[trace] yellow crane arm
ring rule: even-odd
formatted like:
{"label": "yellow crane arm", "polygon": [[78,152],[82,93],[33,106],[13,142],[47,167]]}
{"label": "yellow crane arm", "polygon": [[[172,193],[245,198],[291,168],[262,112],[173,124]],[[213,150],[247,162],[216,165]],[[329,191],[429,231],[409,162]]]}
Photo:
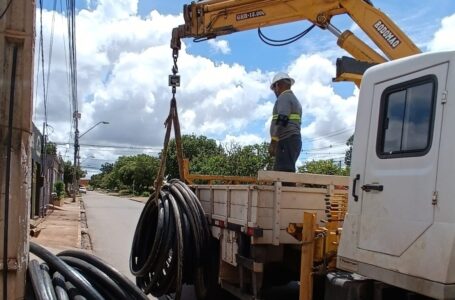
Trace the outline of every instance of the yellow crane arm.
{"label": "yellow crane arm", "polygon": [[[183,13],[185,23],[174,29],[171,44],[172,49],[180,49],[180,38],[192,37],[196,40],[208,39],[241,31],[304,20],[308,20],[319,27],[328,30],[337,36],[339,46],[344,49],[356,59],[363,62],[375,64],[422,52],[401,29],[388,17],[378,9],[373,6],[369,0],[206,0],[184,5]],[[331,17],[343,14],[349,15],[387,57],[387,59],[358,38],[349,30],[341,32],[330,23]],[[353,80],[359,83],[361,76],[357,79],[341,76],[338,80]]]}

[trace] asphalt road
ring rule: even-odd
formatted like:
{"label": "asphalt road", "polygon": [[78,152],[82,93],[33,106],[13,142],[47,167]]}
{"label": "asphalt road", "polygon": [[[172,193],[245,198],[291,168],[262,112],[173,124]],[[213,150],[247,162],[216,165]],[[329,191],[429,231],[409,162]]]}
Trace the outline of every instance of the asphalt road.
{"label": "asphalt road", "polygon": [[83,197],[86,213],[88,228],[92,243],[94,254],[105,260],[131,279],[134,280],[134,276],[129,272],[129,258],[134,231],[141,212],[144,205],[141,203],[122,198],[110,196],[95,192],[88,191]]}

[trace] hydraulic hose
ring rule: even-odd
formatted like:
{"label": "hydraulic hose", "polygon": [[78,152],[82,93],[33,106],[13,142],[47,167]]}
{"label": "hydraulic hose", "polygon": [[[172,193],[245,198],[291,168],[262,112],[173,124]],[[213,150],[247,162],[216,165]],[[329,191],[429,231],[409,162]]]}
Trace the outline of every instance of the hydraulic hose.
{"label": "hydraulic hose", "polygon": [[130,259],[130,270],[136,277],[136,284],[145,293],[158,297],[175,293],[174,299],[180,299],[183,284],[194,284],[197,297],[201,299],[207,298],[208,288],[206,284],[208,275],[210,271],[209,260],[210,230],[203,209],[198,199],[188,186],[178,180],[172,180],[163,186],[157,199],[154,194],[151,195],[142,212],[137,225],[133,240]]}
{"label": "hydraulic hose", "polygon": [[146,295],[127,278],[114,268],[95,256],[81,251],[70,250],[61,252],[56,256],[44,248],[30,241],[30,252],[42,259],[45,263],[39,264],[37,260],[30,261],[28,272],[29,284],[28,283],[30,295],[26,299],[49,300],[65,300],[69,299],[82,300],[88,299],[89,300],[113,299],[126,300],[144,300],[148,299]]}

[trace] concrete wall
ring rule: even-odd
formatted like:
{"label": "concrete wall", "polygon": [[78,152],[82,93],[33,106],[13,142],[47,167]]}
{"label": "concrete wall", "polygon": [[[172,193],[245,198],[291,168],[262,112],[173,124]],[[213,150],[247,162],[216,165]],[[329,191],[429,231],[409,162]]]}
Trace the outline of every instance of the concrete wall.
{"label": "concrete wall", "polygon": [[[28,264],[28,237],[31,170],[31,153],[30,142],[32,131],[31,119],[32,115],[33,61],[34,28],[35,20],[35,2],[28,0],[16,0],[11,2],[3,17],[0,21],[0,246],[0,299],[24,299],[26,272]],[[1,0],[0,7],[6,8],[9,1]],[[3,288],[5,281],[7,288]]]}

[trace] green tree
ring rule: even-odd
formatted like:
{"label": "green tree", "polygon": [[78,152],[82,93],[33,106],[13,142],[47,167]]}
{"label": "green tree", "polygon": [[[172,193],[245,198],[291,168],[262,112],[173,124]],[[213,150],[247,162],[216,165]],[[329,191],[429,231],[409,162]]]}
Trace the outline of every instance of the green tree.
{"label": "green tree", "polygon": [[192,162],[191,160],[190,172],[194,174],[213,175],[229,175],[228,161],[228,157],[224,154],[219,154],[207,157],[201,157],[195,158]]}
{"label": "green tree", "polygon": [[105,163],[101,165],[100,169],[101,173],[97,174],[91,176],[90,181],[90,185],[95,188],[108,188],[104,185],[103,184],[103,178],[108,174],[112,172],[114,168],[114,164],[112,163]]}
{"label": "green tree", "polygon": [[46,145],[45,149],[45,153],[49,155],[56,155],[57,153],[57,148],[55,143],[49,142]]}
{"label": "green tree", "polygon": [[210,175],[243,176],[256,176],[258,171],[264,169],[271,169],[273,166],[273,160],[268,153],[268,143],[243,146],[234,143],[225,147],[224,153],[222,153],[207,157],[203,156],[196,157],[191,163],[191,172],[196,173]]}
{"label": "green tree", "polygon": [[350,138],[346,141],[346,145],[349,147],[347,151],[346,149],[344,161],[346,166],[350,168],[352,160],[352,151],[354,138],[354,134],[349,137]]}
{"label": "green tree", "polygon": [[148,190],[149,187],[153,185],[154,180],[158,171],[159,165],[159,159],[145,154],[140,154],[135,156],[120,156],[113,166],[112,171],[108,173],[103,177],[102,184],[107,188],[112,189],[116,188],[133,190],[137,193],[141,193]]}
{"label": "green tree", "polygon": [[[182,135],[182,143],[184,158],[189,159],[192,163],[190,167],[190,172],[200,173],[200,170],[198,168],[199,164],[193,165],[194,161],[203,159],[207,159],[209,157],[218,155],[223,154],[223,148],[217,144],[215,140],[211,139],[204,136],[188,135]],[[175,139],[171,139],[169,144],[166,161],[166,175],[170,178],[179,178],[178,164],[176,154],[176,146]],[[158,156],[161,157],[162,153]]]}
{"label": "green tree", "polygon": [[114,164],[112,163],[105,163],[101,165],[100,170],[102,174],[106,174],[112,172],[114,167]]}
{"label": "green tree", "polygon": [[[215,140],[203,136],[187,135],[182,136],[184,157],[191,160],[190,169],[190,173],[196,174],[238,176],[256,176],[258,171],[262,169],[271,169],[273,165],[273,160],[268,153],[268,143],[256,144],[243,147],[237,144],[232,144],[225,148],[217,144]],[[148,188],[153,185],[160,165],[160,159],[144,154],[133,156],[120,156],[115,163],[107,163],[102,165],[100,169],[101,173],[92,176],[90,183],[93,187],[99,187],[112,190],[129,190],[139,194],[148,191]],[[174,139],[170,141],[168,155],[167,153],[166,173],[169,178],[179,178],[178,167],[176,156],[175,141]]]}
{"label": "green tree", "polygon": [[248,145],[242,147],[238,145],[231,145],[229,149],[227,150],[228,172],[229,175],[240,176],[256,176],[258,171],[264,169],[271,169],[273,166],[273,161],[268,152],[268,143],[261,143],[263,144]]}
{"label": "green tree", "polygon": [[103,177],[105,174],[100,173],[98,174],[92,175],[89,182],[90,186],[94,188],[100,188],[101,186]]}
{"label": "green tree", "polygon": [[102,177],[100,186],[105,189],[114,190],[118,188],[119,184],[118,180],[117,179],[112,172],[110,173],[108,173],[103,176]]}
{"label": "green tree", "polygon": [[65,185],[62,181],[57,181],[54,185],[54,189],[57,195],[58,199],[61,199],[63,195],[64,191]]}
{"label": "green tree", "polygon": [[[69,185],[73,183],[74,166],[73,165],[70,161],[66,161],[65,163],[64,161],[64,178],[65,190],[68,195],[70,194],[69,189]],[[76,179],[78,180],[86,175],[86,172],[81,169],[79,165],[76,170]]]}
{"label": "green tree", "polygon": [[346,176],[349,174],[347,169],[342,167],[331,159],[327,160],[308,161],[302,166],[298,168],[298,172],[303,173],[325,174],[326,175],[341,175]]}

